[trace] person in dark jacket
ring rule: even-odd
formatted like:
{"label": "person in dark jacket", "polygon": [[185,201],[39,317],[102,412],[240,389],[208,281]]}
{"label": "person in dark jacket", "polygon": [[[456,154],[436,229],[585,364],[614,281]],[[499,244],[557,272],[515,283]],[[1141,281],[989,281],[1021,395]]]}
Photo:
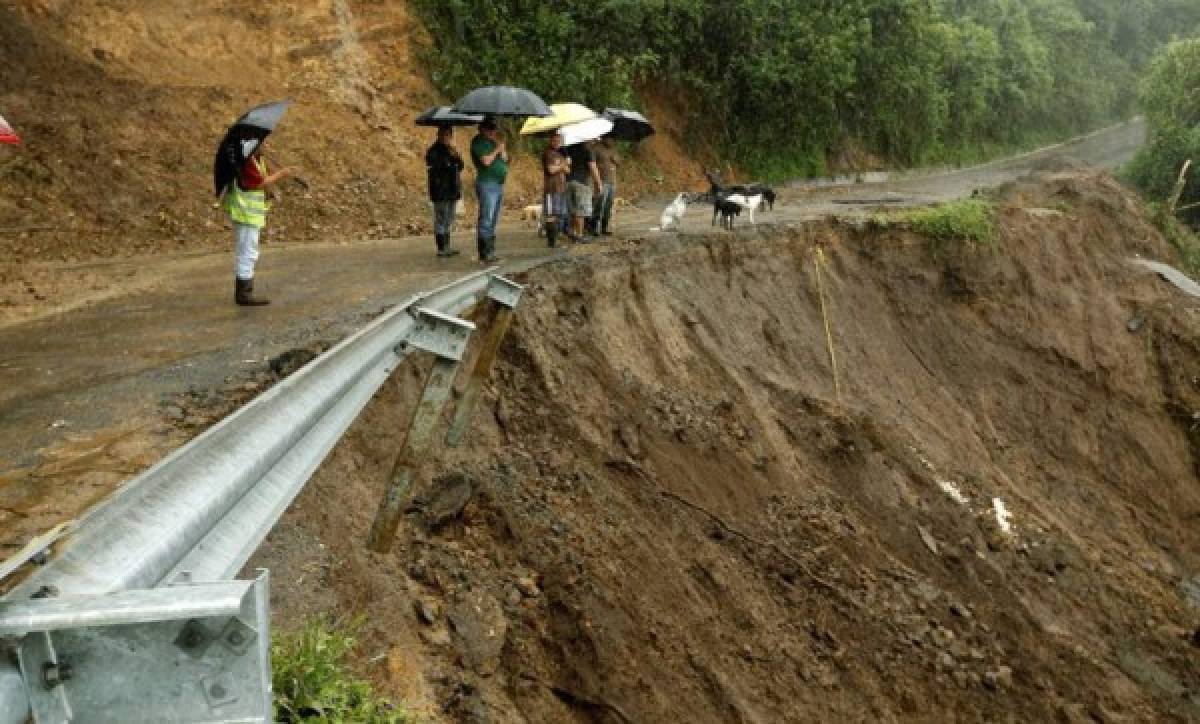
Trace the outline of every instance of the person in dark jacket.
{"label": "person in dark jacket", "polygon": [[453,145],[453,130],[451,126],[439,126],[437,141],[428,150],[425,157],[428,174],[429,195],[434,207],[434,219],[435,239],[438,257],[451,257],[459,254],[458,250],[450,249],[451,228],[456,216],[456,205],[462,197],[461,175],[464,165],[461,155]]}

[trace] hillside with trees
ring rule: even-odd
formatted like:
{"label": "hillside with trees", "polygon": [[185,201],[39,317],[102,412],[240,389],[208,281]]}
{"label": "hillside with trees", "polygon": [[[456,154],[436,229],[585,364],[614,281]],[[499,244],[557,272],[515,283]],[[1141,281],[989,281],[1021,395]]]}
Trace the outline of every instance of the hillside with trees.
{"label": "hillside with trees", "polygon": [[1089,130],[1135,111],[1137,78],[1155,50],[1166,41],[1200,27],[1200,4],[1189,0],[819,0],[801,3],[778,0],[566,0],[553,6],[505,0],[414,0],[411,4],[434,40],[425,57],[434,85],[450,96],[479,83],[504,81],[536,88],[549,99],[579,99],[594,106],[639,104],[649,95],[667,95],[684,115],[691,139],[711,145],[713,152],[760,174],[777,177],[821,173],[847,156],[883,164],[909,165],[968,160]]}

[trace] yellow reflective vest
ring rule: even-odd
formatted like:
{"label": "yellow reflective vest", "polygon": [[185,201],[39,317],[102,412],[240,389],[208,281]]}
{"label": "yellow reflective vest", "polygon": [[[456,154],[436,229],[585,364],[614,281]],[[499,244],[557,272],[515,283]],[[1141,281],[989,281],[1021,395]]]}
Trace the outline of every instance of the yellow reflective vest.
{"label": "yellow reflective vest", "polygon": [[[222,206],[234,223],[261,228],[265,226],[266,214],[269,207],[264,190],[242,190],[236,179],[227,187],[222,202]],[[259,157],[253,160],[264,179],[268,174],[266,162]]]}

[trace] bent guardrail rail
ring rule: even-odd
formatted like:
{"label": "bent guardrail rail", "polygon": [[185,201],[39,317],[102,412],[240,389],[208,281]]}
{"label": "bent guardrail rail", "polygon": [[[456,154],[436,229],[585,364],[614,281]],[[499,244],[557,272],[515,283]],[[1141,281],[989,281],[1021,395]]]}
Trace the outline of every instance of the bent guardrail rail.
{"label": "bent guardrail rail", "polygon": [[[271,716],[268,611],[265,572],[252,582],[227,582],[238,572],[350,425],[407,353],[405,342],[420,324],[413,312],[418,306],[453,316],[483,300],[492,277],[489,269],[401,303],[126,484],[80,519],[41,566],[0,600],[0,724],[73,721],[86,706],[85,721],[269,721]],[[121,671],[122,687],[111,686],[113,668]]]}

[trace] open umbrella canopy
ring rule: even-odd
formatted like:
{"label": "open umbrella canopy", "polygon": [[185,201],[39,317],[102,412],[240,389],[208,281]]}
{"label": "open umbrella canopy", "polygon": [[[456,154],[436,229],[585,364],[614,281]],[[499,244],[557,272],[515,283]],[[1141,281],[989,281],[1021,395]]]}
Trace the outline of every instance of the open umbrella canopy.
{"label": "open umbrella canopy", "polygon": [[16,145],[20,144],[20,138],[2,116],[0,118],[0,144],[5,144]]}
{"label": "open umbrella canopy", "polygon": [[484,115],[459,113],[449,106],[436,106],[425,111],[416,118],[415,124],[419,126],[431,126],[435,127],[446,126],[462,126],[480,124],[484,119]]}
{"label": "open umbrella canopy", "polygon": [[454,105],[453,110],[460,113],[499,116],[532,116],[543,117],[551,115],[551,110],[541,98],[529,90],[508,86],[486,86],[471,91],[464,96]]}
{"label": "open umbrella canopy", "polygon": [[247,112],[235,122],[234,126],[245,126],[260,129],[269,133],[274,130],[290,104],[288,100],[269,103],[259,106]]}
{"label": "open umbrella canopy", "polygon": [[551,116],[528,118],[520,130],[520,135],[532,135],[554,131],[563,126],[595,118],[597,114],[589,108],[577,103],[559,103],[550,106]]}
{"label": "open umbrella canopy", "polygon": [[568,146],[597,139],[609,133],[613,128],[613,122],[607,119],[599,117],[564,126],[558,129],[563,138],[562,145]]}
{"label": "open umbrella canopy", "polygon": [[235,178],[251,153],[275,128],[290,104],[290,101],[284,100],[265,104],[252,109],[244,114],[229,128],[216,151],[213,168],[215,193],[219,197]]}
{"label": "open umbrella canopy", "polygon": [[624,109],[606,108],[601,115],[614,123],[613,130],[608,134],[613,140],[634,142],[640,141],[654,134],[655,130],[650,122],[639,112]]}

